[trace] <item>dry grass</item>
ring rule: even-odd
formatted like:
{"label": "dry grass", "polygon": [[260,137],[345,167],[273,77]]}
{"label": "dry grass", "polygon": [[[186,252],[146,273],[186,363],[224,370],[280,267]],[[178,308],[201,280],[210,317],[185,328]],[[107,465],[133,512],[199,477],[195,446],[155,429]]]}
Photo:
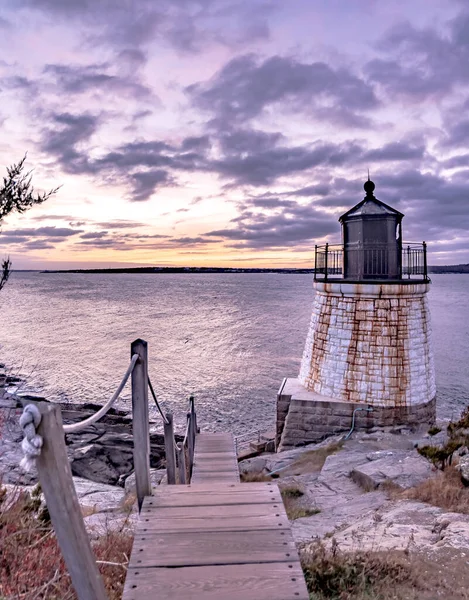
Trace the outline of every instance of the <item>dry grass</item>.
{"label": "dry grass", "polygon": [[[48,513],[40,508],[39,493],[32,499],[25,493],[18,490],[13,497],[5,492],[0,492],[0,598],[7,600],[74,600],[76,597],[59,548],[54,532],[48,519]],[[94,549],[106,587],[109,600],[120,600],[126,573],[126,567],[132,544],[132,536],[127,533],[109,532],[94,543]]]}
{"label": "dry grass", "polygon": [[344,553],[339,551],[333,539],[332,546],[330,550],[321,542],[316,542],[304,547],[300,553],[301,562],[311,600],[324,600],[328,599],[341,600],[382,600],[420,598],[419,591],[424,588],[423,579],[418,570],[412,566],[405,554],[360,552]]}
{"label": "dry grass", "polygon": [[300,487],[296,485],[290,485],[288,486],[282,486],[280,490],[282,495],[283,500],[284,499],[293,499],[302,497],[304,494],[304,492],[301,487]]}
{"label": "dry grass", "polygon": [[464,487],[462,483],[460,474],[454,465],[446,468],[443,472],[439,472],[437,476],[422,483],[416,487],[401,493],[403,497],[421,501],[454,512],[469,514],[469,488]]}
{"label": "dry grass", "polygon": [[299,475],[316,472],[321,470],[328,456],[337,453],[342,448],[343,444],[342,442],[337,442],[321,448],[304,452],[293,462],[286,468],[282,470],[279,474],[282,478],[284,476]]}
{"label": "dry grass", "polygon": [[293,507],[289,506],[286,510],[289,520],[295,520],[301,518],[309,517],[321,513],[320,509],[316,508]]}
{"label": "dry grass", "polygon": [[300,486],[295,485],[281,486],[280,489],[286,513],[290,521],[291,520],[312,516],[321,512],[318,508],[305,505],[304,501],[302,500],[304,493]]}
{"label": "dry grass", "polygon": [[241,473],[240,474],[240,478],[241,482],[251,483],[254,482],[266,482],[273,481],[271,477],[262,473],[257,472],[253,472],[247,473],[243,472]]}

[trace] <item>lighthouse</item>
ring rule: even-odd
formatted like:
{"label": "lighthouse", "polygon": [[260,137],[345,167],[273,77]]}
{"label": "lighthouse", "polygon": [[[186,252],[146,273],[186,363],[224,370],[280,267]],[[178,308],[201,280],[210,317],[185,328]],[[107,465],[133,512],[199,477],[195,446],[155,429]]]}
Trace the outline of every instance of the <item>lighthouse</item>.
{"label": "lighthouse", "polygon": [[427,272],[427,244],[403,242],[402,233],[403,214],[375,197],[375,185],[369,178],[364,185],[366,194],[363,200],[340,217],[342,243],[315,247],[314,289],[315,293],[312,315],[298,378],[284,378],[277,396],[277,450],[319,441],[330,435],[355,428],[361,430],[376,426],[415,425],[435,422],[436,391],[428,295],[430,283]]}

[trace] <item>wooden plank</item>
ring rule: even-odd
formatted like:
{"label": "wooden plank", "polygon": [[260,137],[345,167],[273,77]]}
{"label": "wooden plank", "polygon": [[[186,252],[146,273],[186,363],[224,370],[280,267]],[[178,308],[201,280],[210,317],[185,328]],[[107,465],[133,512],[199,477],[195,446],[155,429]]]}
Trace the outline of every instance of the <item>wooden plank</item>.
{"label": "wooden plank", "polygon": [[169,520],[164,517],[160,517],[156,514],[148,517],[142,517],[139,521],[139,532],[144,533],[154,531],[152,532],[213,531],[246,531],[252,529],[257,529],[261,530],[270,529],[289,530],[290,526],[288,519],[284,516],[275,517],[275,513],[267,515],[248,515],[242,518],[228,516],[224,517],[215,517],[211,518],[210,513],[212,507],[206,507],[206,516],[182,518],[177,518]]}
{"label": "wooden plank", "polygon": [[199,453],[195,452],[194,461],[217,460],[223,460],[237,462],[236,458],[233,454],[229,453],[217,452],[211,453]]}
{"label": "wooden plank", "polygon": [[129,568],[158,566],[162,567],[215,565],[226,564],[249,564],[247,563],[298,561],[296,546],[291,536],[280,536],[277,531],[256,531],[254,535],[248,535],[244,532],[212,532],[196,533],[192,535],[186,533],[176,534],[136,534]]}
{"label": "wooden plank", "polygon": [[66,449],[60,406],[47,403],[37,403],[42,419],[37,432],[44,438],[41,453],[37,460],[39,478],[56,535],[75,590],[79,600],[107,600],[107,595],[95,559],[84,524],[80,507],[76,493]]}
{"label": "wooden plank", "polygon": [[[194,493],[228,494],[247,493],[255,492],[269,494],[279,494],[279,492],[277,484],[268,482],[252,483],[226,483],[214,484],[210,483],[192,484],[184,486],[159,487],[155,491],[155,497],[161,494],[166,496],[181,495],[190,495]],[[147,503],[148,497],[145,501]]]}
{"label": "wooden plank", "polygon": [[193,468],[197,468],[199,472],[208,472],[221,471],[228,471],[233,472],[237,474],[238,470],[237,465],[231,462],[219,461],[209,461],[207,462],[195,463]]}
{"label": "wooden plank", "polygon": [[[182,507],[211,506],[222,505],[226,506],[240,504],[248,504],[267,503],[274,508],[278,506],[283,506],[280,494],[272,496],[261,493],[253,492],[230,494],[210,494],[208,491],[203,493],[185,494],[167,495],[159,493],[152,497],[150,505],[162,507]],[[149,504],[144,502],[144,506]]]}
{"label": "wooden plank", "polygon": [[308,594],[301,569],[298,562],[285,563],[246,564],[241,567],[237,565],[229,565],[198,567],[164,568],[129,568],[122,600],[153,600],[157,597],[168,600],[228,600],[308,600]]}
{"label": "wooden plank", "polygon": [[131,345],[131,356],[138,353],[139,357],[132,372],[131,379],[132,407],[133,439],[133,454],[137,496],[139,509],[141,508],[145,496],[151,495],[150,469],[149,455],[150,451],[149,430],[148,387],[148,349],[147,342],[138,338]]}
{"label": "wooden plank", "polygon": [[269,504],[257,503],[259,504],[239,504],[226,506],[224,505],[199,506],[192,506],[191,511],[187,511],[187,507],[157,507],[151,506],[147,508],[143,508],[141,512],[142,517],[173,519],[179,518],[183,519],[200,518],[208,516],[215,518],[229,518],[236,517],[243,518],[247,516],[273,515],[278,517],[285,515],[283,507],[279,506],[277,511]]}
{"label": "wooden plank", "polygon": [[195,484],[196,483],[209,481],[220,482],[228,482],[232,481],[235,482],[240,480],[231,474],[229,475],[223,475],[221,474],[217,476],[204,477],[204,474],[196,474],[193,479]]}

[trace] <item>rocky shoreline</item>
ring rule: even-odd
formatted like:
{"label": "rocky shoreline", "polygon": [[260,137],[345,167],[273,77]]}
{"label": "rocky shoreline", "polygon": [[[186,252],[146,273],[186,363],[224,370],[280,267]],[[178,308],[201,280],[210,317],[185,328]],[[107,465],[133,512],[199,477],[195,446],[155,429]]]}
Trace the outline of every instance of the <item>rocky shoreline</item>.
{"label": "rocky shoreline", "polygon": [[[87,528],[91,535],[96,537],[111,529],[131,529],[136,518],[135,507],[135,478],[133,472],[133,451],[132,418],[128,412],[111,408],[103,418],[78,433],[65,435],[65,439],[75,486]],[[38,481],[36,472],[23,472],[19,465],[23,455],[21,447],[23,436],[19,423],[24,400],[48,401],[41,397],[10,393],[0,385],[0,482],[12,495],[21,491],[31,491]],[[164,436],[156,433],[150,433],[150,468],[152,486],[158,485],[166,478]],[[80,422],[98,411],[102,406],[95,404],[67,404],[61,404],[63,423],[68,424]],[[181,436],[175,436],[177,441],[181,440]]]}
{"label": "rocky shoreline", "polygon": [[[111,408],[109,412],[96,423],[90,425],[78,433],[66,434],[65,439],[73,475],[98,483],[124,487],[126,479],[133,473],[133,442],[132,419],[128,412]],[[0,467],[4,483],[24,485],[36,484],[37,478],[34,473],[25,473],[18,467],[22,454],[21,447],[22,433],[18,423],[21,414],[24,400],[48,401],[44,398],[26,395],[5,394],[0,400],[0,407],[3,417],[3,431],[0,456]],[[98,411],[102,406],[95,404],[68,404],[61,404],[62,416],[64,424],[77,423],[89,417]],[[164,436],[156,433],[150,433],[150,468],[155,469],[162,469],[165,463]],[[180,436],[176,436],[176,440],[180,442]]]}

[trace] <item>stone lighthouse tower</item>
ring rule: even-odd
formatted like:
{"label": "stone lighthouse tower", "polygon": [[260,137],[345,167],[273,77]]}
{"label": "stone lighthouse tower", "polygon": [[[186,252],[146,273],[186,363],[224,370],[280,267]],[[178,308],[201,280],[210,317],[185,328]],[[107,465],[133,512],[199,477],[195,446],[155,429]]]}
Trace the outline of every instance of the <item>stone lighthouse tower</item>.
{"label": "stone lighthouse tower", "polygon": [[436,391],[431,336],[431,327],[427,296],[430,284],[427,274],[426,244],[405,244],[402,239],[403,214],[374,197],[375,184],[369,180],[364,184],[365,198],[341,217],[342,244],[316,246],[314,284],[315,296],[310,326],[305,345],[299,377],[284,379],[277,397],[277,448],[281,450],[306,443],[319,441],[328,435],[349,430],[354,425],[355,429],[403,424],[432,423],[435,417]]}

